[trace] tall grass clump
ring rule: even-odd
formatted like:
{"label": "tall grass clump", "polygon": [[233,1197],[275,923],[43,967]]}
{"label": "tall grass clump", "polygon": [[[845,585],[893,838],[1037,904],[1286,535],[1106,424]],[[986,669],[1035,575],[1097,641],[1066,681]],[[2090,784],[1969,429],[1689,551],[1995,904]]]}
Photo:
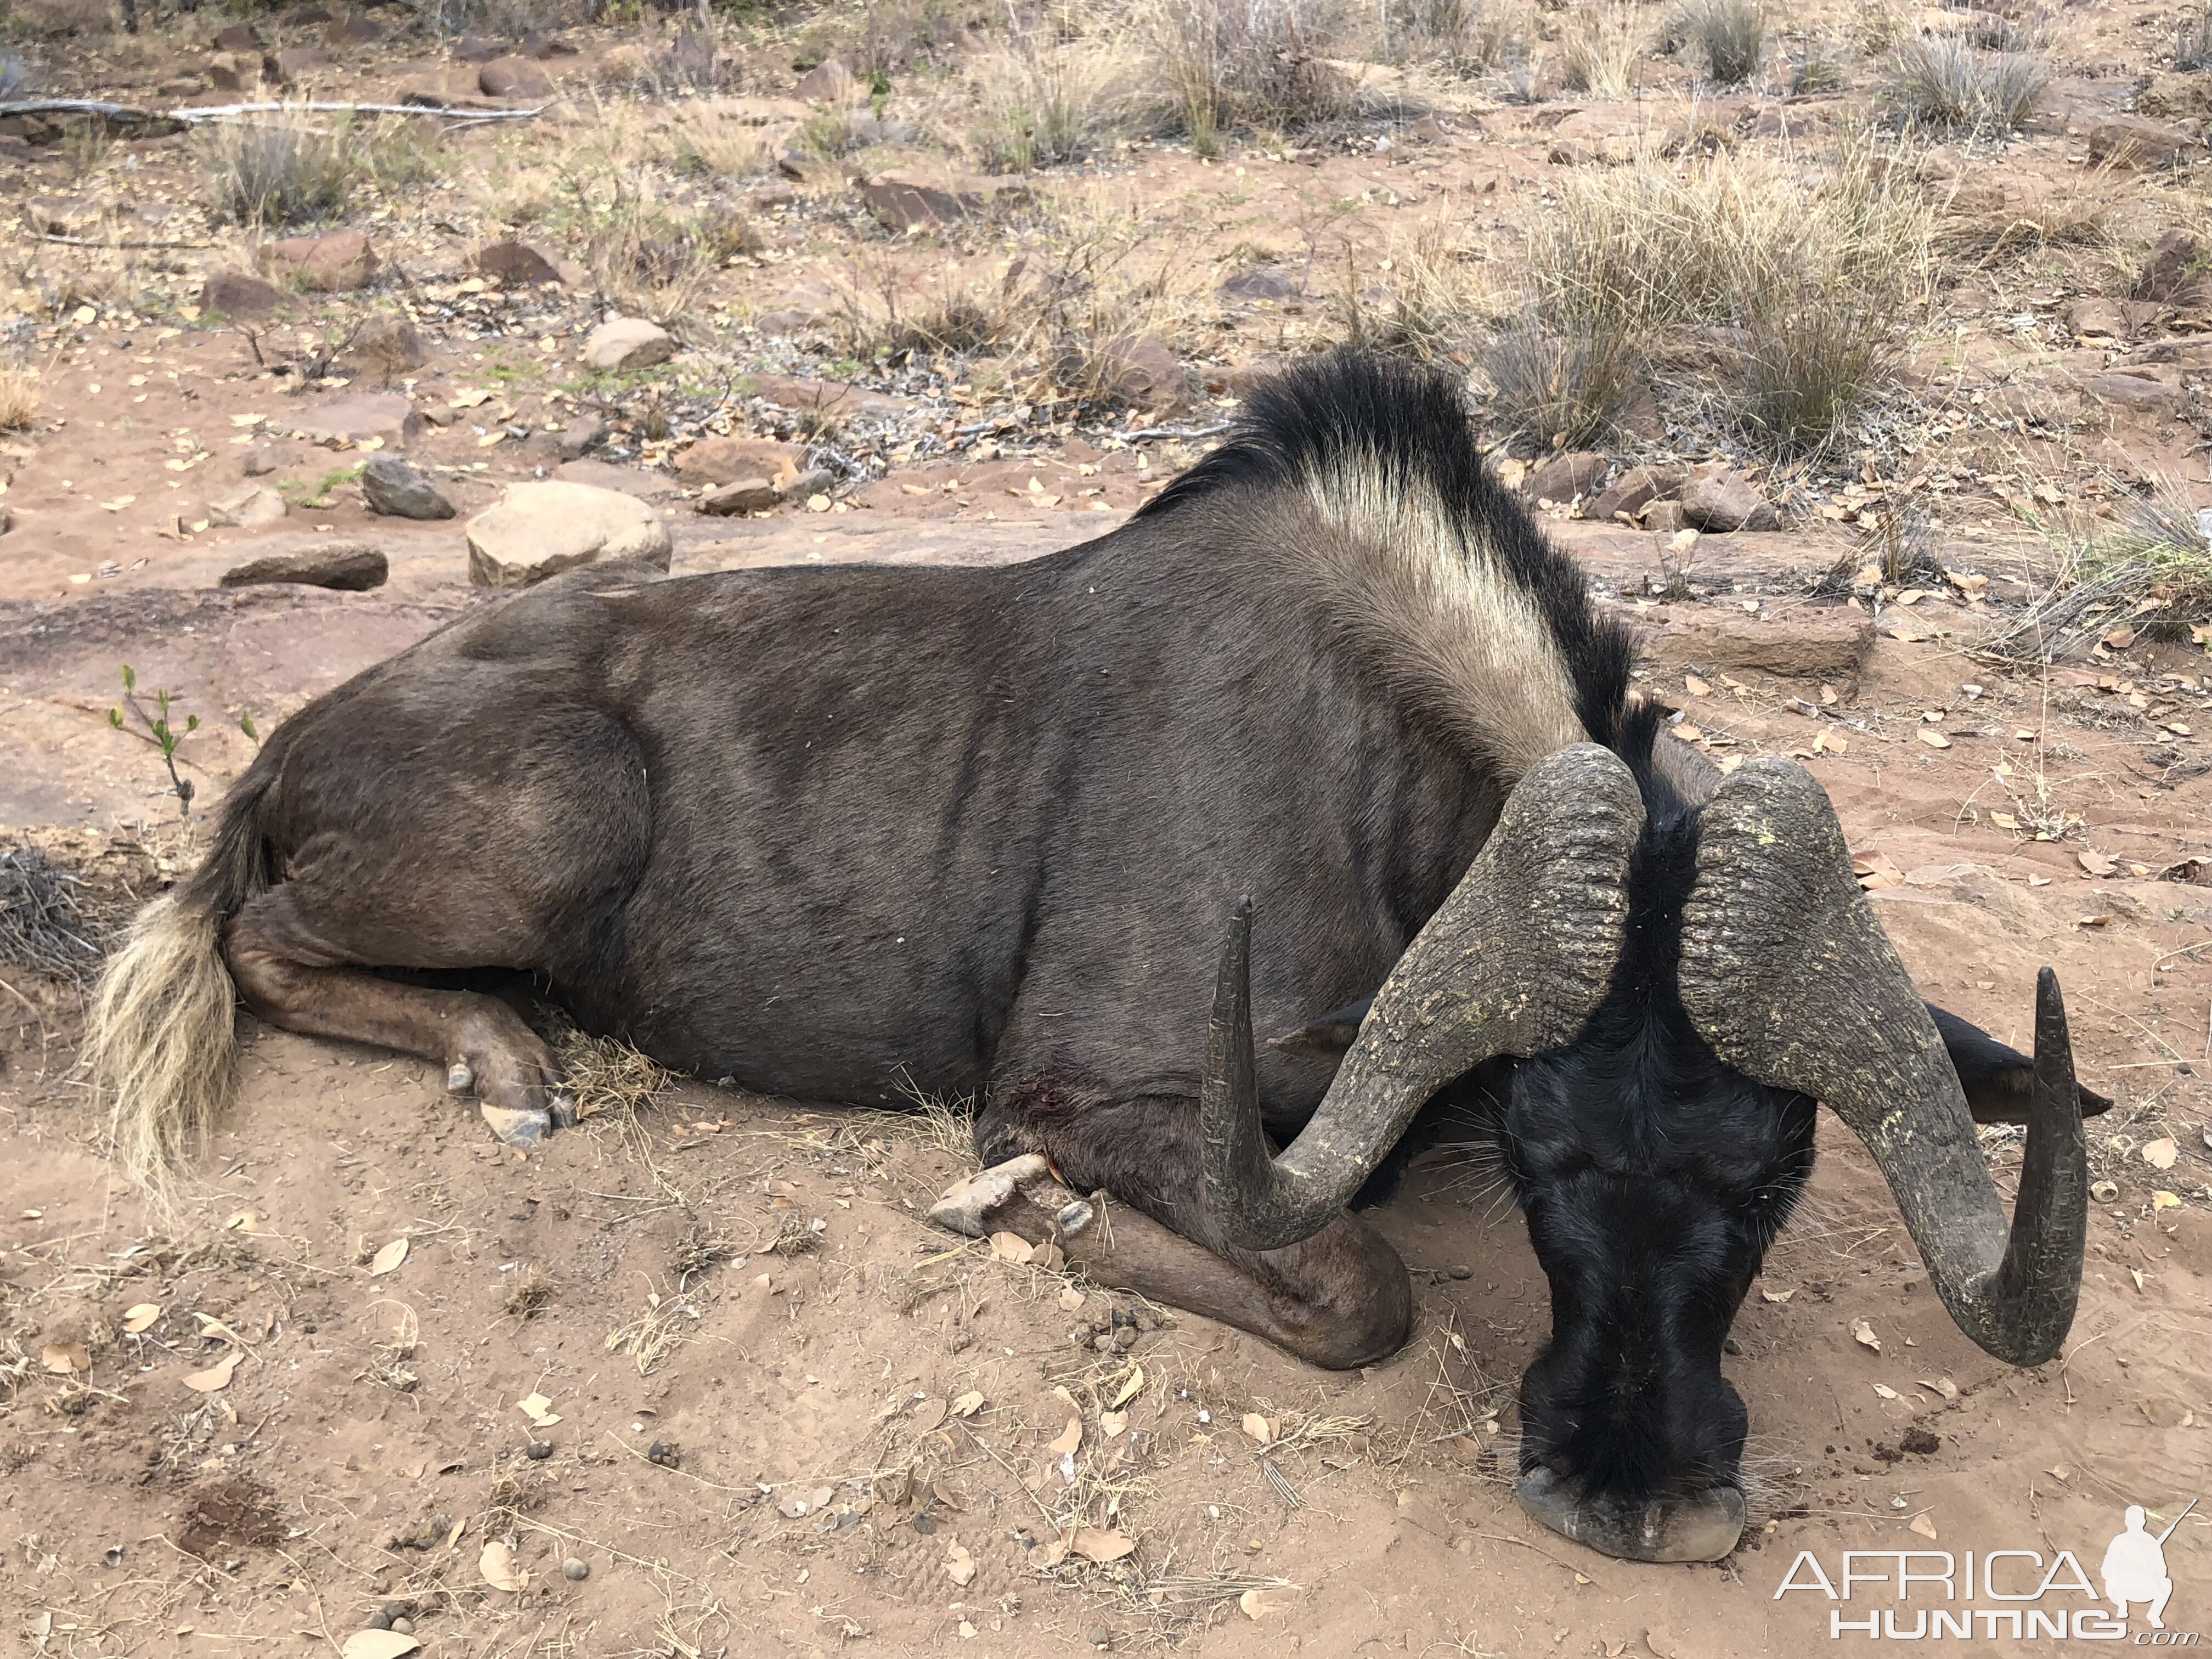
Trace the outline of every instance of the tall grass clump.
{"label": "tall grass clump", "polygon": [[975,143],[986,165],[1000,171],[1020,172],[1079,158],[1115,130],[1129,106],[1132,76],[1127,52],[1116,43],[1099,39],[1055,39],[1045,29],[1020,29],[1006,45],[978,60],[971,71],[981,108]]}
{"label": "tall grass clump", "polygon": [[40,405],[36,378],[27,364],[0,358],[0,432],[27,428],[32,422]]}
{"label": "tall grass clump", "polygon": [[2035,49],[1988,51],[1960,32],[1914,35],[1897,48],[1889,90],[1894,105],[1914,124],[1936,130],[1969,129],[2006,131],[2018,126],[2031,112],[2052,74],[2047,57]]}
{"label": "tall grass clump", "polygon": [[1752,80],[1760,66],[1768,21],[1765,8],[1759,0],[1695,0],[1680,18],[1680,26],[1706,64],[1709,78],[1721,84],[1741,85]]}
{"label": "tall grass clump", "polygon": [[343,125],[319,122],[303,110],[288,109],[261,121],[212,125],[195,134],[195,149],[211,204],[218,213],[241,224],[262,226],[288,224],[337,216],[344,211],[364,171],[360,139]]}
{"label": "tall grass clump", "polygon": [[1201,156],[1214,154],[1224,134],[1240,125],[1291,131],[1341,118],[1356,109],[1355,88],[1346,76],[1322,56],[1340,26],[1330,0],[1144,0],[1134,17],[1134,32],[1144,61],[1144,73],[1169,125],[1187,134]]}
{"label": "tall grass clump", "polygon": [[1559,50],[1566,86],[1602,99],[1623,99],[1630,96],[1637,86],[1639,62],[1651,42],[1651,27],[1643,5],[1617,0],[1604,0],[1577,15],[1562,37]]}
{"label": "tall grass clump", "polygon": [[2192,71],[2212,70],[2212,3],[2203,3],[2191,11],[2185,11],[2176,22],[2174,65],[2177,70]]}
{"label": "tall grass clump", "polygon": [[1469,349],[1477,344],[1485,325],[1507,311],[1478,250],[1455,237],[1453,228],[1464,223],[1447,200],[1424,223],[1355,257],[1350,248],[1327,301],[1340,340],[1356,349],[1400,353],[1426,361]]}

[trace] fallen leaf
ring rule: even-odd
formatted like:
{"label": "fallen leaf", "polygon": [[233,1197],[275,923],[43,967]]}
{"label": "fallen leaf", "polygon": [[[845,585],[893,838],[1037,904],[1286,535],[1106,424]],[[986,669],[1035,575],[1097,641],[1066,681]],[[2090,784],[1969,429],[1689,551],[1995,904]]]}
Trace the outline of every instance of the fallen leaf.
{"label": "fallen leaf", "polygon": [[2091,850],[2077,854],[2077,861],[2085,872],[2094,876],[2110,876],[2118,868],[2116,861],[2108,856]]}
{"label": "fallen leaf", "polygon": [[1796,1293],[1795,1289],[1776,1291],[1761,1286],[1762,1298],[1768,1303],[1778,1304],[1786,1304]]}
{"label": "fallen leaf", "polygon": [[1812,746],[1815,753],[1829,752],[1847,753],[1849,747],[1848,740],[1836,732],[1825,730],[1815,734]]}
{"label": "fallen leaf", "polygon": [[249,1211],[234,1213],[223,1223],[225,1230],[234,1230],[251,1234],[258,1234],[260,1230],[260,1219],[255,1212]]}
{"label": "fallen leaf", "polygon": [[947,1575],[957,1586],[966,1587],[976,1576],[976,1565],[970,1552],[957,1541],[949,1543],[945,1567]]}
{"label": "fallen leaf", "polygon": [[916,1431],[924,1433],[935,1430],[942,1425],[948,1413],[948,1403],[941,1398],[933,1398],[921,1402],[914,1413],[911,1420]]}
{"label": "fallen leaf", "polygon": [[1652,1627],[1646,1630],[1645,1642],[1657,1659],[1690,1659],[1694,1650],[1686,1641],[1667,1627]]}
{"label": "fallen leaf", "polygon": [[972,1418],[985,1402],[985,1396],[979,1391],[971,1390],[957,1397],[951,1404],[951,1413],[962,1419]]}
{"label": "fallen leaf", "polygon": [[1146,1376],[1141,1365],[1136,1365],[1109,1402],[1111,1408],[1119,1409],[1137,1395],[1145,1386]]}
{"label": "fallen leaf", "polygon": [[1243,1418],[1241,1426],[1244,1434],[1263,1448],[1272,1444],[1276,1437],[1273,1426],[1266,1418],[1257,1413],[1247,1413]]}
{"label": "fallen leaf", "polygon": [[1086,1298],[1084,1293],[1071,1284],[1063,1287],[1058,1297],[1058,1305],[1062,1311],[1070,1312],[1079,1311],[1085,1304]]}
{"label": "fallen leaf", "polygon": [[404,1236],[385,1245],[375,1253],[368,1270],[370,1276],[380,1276],[394,1271],[405,1261],[409,1254],[410,1245],[408,1238]]}
{"label": "fallen leaf", "polygon": [[1894,1401],[1901,1397],[1897,1390],[1885,1384],[1875,1383],[1872,1385],[1875,1392],[1882,1399]]}
{"label": "fallen leaf", "polygon": [[2019,826],[2019,821],[2014,814],[1999,811],[1992,811],[1990,815],[1990,822],[1997,827],[2008,830],[2016,830]]}
{"label": "fallen leaf", "polygon": [[2169,1191],[2160,1189],[2154,1192],[2152,1195],[2153,1206],[2154,1214],[2167,1208],[2179,1207],[2182,1201],[2178,1195]]}
{"label": "fallen leaf", "polygon": [[2103,644],[2115,650],[2124,650],[2132,647],[2136,639],[2136,633],[2132,628],[2123,626],[2113,630],[2103,637]]}
{"label": "fallen leaf", "polygon": [[2097,915],[2077,917],[2075,924],[2077,927],[2102,928],[2108,926],[2110,919],[2108,915]]}
{"label": "fallen leaf", "polygon": [[1028,1265],[1035,1253],[1030,1244],[1012,1232],[1001,1231],[992,1234],[990,1240],[991,1250],[994,1256],[1012,1265]]}
{"label": "fallen leaf", "polygon": [[2145,1145],[2140,1151],[2143,1161],[2153,1168],[2162,1171],[2172,1168],[2178,1156],[2178,1144],[2172,1137],[2161,1137]]}
{"label": "fallen leaf", "polygon": [[1080,1447],[1083,1428],[1082,1421],[1079,1416],[1071,1418],[1062,1433],[1049,1443],[1048,1449],[1057,1455],[1070,1455]]}
{"label": "fallen leaf", "polygon": [[1711,695],[1711,687],[1707,682],[1694,675],[1686,675],[1684,683],[1686,693],[1692,696],[1705,697]]}
{"label": "fallen leaf", "polygon": [[1932,728],[1923,726],[1917,734],[1920,740],[1929,746],[1940,750],[1950,748],[1952,740],[1943,733]]}
{"label": "fallen leaf", "polygon": [[1915,1516],[1909,1525],[1909,1529],[1932,1540],[1937,1538],[1937,1529],[1929,1515],[1923,1512]]}
{"label": "fallen leaf", "polygon": [[1258,1621],[1274,1610],[1265,1601],[1262,1591],[1257,1588],[1245,1590],[1239,1597],[1238,1606],[1249,1619]]}
{"label": "fallen leaf", "polygon": [[485,1545],[479,1557],[479,1573],[484,1581],[496,1589],[519,1593],[528,1588],[528,1575],[516,1566],[512,1548],[503,1541],[493,1540]]}
{"label": "fallen leaf", "polygon": [[91,1362],[88,1349],[84,1344],[74,1341],[47,1344],[41,1351],[41,1364],[46,1372],[59,1375],[75,1375],[88,1372]]}
{"label": "fallen leaf", "polygon": [[136,1304],[125,1310],[122,1322],[122,1329],[127,1334],[137,1334],[151,1327],[161,1316],[163,1310],[161,1304]]}
{"label": "fallen leaf", "polygon": [[1856,1341],[1877,1353],[1881,1351],[1881,1344],[1867,1319],[1861,1318],[1854,1322],[1851,1327],[1851,1335]]}
{"label": "fallen leaf", "polygon": [[417,1650],[421,1644],[414,1636],[386,1629],[368,1629],[355,1632],[346,1639],[340,1650],[342,1659],[398,1659]]}
{"label": "fallen leaf", "polygon": [[1917,1385],[1929,1389],[1947,1401],[1954,1401],[1960,1396],[1960,1390],[1954,1381],[1947,1376],[1935,1379],[1917,1379]]}
{"label": "fallen leaf", "polygon": [[1705,734],[1700,727],[1688,722],[1678,722],[1668,728],[1674,736],[1686,743],[1693,743],[1702,740]]}
{"label": "fallen leaf", "polygon": [[547,1427],[558,1424],[562,1419],[551,1412],[552,1402],[541,1393],[535,1392],[517,1403],[517,1408],[522,1411],[538,1427]]}
{"label": "fallen leaf", "polygon": [[1109,1438],[1116,1437],[1125,1431],[1127,1426],[1128,1414],[1125,1412],[1107,1411],[1102,1413],[1100,1420],[1101,1431]]}
{"label": "fallen leaf", "polygon": [[1026,1557],[1032,1566],[1041,1571],[1048,1571],[1064,1561],[1071,1550],[1072,1534],[1055,1538],[1030,1549]]}
{"label": "fallen leaf", "polygon": [[1132,1554],[1135,1547],[1134,1540],[1124,1532],[1084,1528],[1077,1529],[1071,1544],[1072,1552],[1101,1565]]}
{"label": "fallen leaf", "polygon": [[184,1382],[188,1388],[200,1393],[213,1393],[229,1386],[236,1368],[243,1358],[242,1352],[234,1349],[208,1369],[185,1376]]}

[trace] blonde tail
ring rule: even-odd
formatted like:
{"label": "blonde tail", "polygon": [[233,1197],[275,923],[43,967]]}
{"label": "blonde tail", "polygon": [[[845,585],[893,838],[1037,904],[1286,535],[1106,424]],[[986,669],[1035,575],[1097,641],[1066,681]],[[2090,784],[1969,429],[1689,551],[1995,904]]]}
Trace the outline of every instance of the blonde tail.
{"label": "blonde tail", "polygon": [[190,890],[161,896],[139,914],[125,944],[112,956],[97,984],[85,1054],[95,1083],[112,1095],[113,1140],[118,1161],[129,1177],[160,1200],[175,1167],[202,1143],[231,1093],[235,992],[219,947],[223,916],[204,894]]}

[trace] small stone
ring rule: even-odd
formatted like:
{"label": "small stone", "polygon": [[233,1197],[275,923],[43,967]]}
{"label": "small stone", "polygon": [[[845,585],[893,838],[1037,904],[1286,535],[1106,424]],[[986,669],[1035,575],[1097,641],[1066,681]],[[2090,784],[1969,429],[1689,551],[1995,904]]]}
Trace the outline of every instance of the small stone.
{"label": "small stone", "polygon": [[380,265],[366,234],[360,232],[339,232],[320,236],[283,239],[266,245],[263,252],[273,273],[309,292],[345,292],[362,287],[374,276]]}
{"label": "small stone", "polygon": [[211,42],[212,49],[226,52],[258,52],[264,49],[264,44],[258,32],[251,23],[241,21],[229,25],[216,33]]}
{"label": "small stone", "polygon": [[507,239],[479,245],[471,256],[471,264],[479,275],[498,279],[505,287],[532,286],[561,280],[551,256],[526,240]]}
{"label": "small stone", "polygon": [[404,1635],[411,1635],[414,1627],[410,1618],[401,1616],[392,1620],[390,1628],[394,1633]]}
{"label": "small stone", "polygon": [[404,447],[418,435],[428,422],[401,392],[361,393],[349,393],[326,402],[300,416],[292,428],[293,435],[330,447],[362,443],[374,438],[388,447]]}
{"label": "small stone", "polygon": [[485,95],[500,98],[543,98],[551,96],[555,86],[542,68],[527,58],[510,55],[496,58],[483,64],[478,72],[478,85]]}
{"label": "small stone", "polygon": [[239,92],[252,90],[259,85],[262,75],[262,64],[258,52],[223,51],[214,54],[208,62],[205,72],[210,86],[216,90]]}
{"label": "small stone", "polygon": [[372,456],[362,471],[360,483],[370,511],[384,515],[421,520],[445,520],[455,517],[455,507],[421,471],[398,455],[380,453]]}
{"label": "small stone", "polygon": [[503,56],[504,49],[499,43],[480,37],[464,34],[454,43],[452,55],[459,61],[480,65]]}
{"label": "small stone", "polygon": [[643,319],[621,318],[599,325],[586,339],[581,357],[587,367],[603,371],[623,372],[650,367],[668,361],[677,349],[674,337],[657,325]]}
{"label": "small stone", "polygon": [[1284,273],[1272,267],[1260,266],[1240,270],[1222,282],[1218,291],[1224,298],[1248,301],[1278,301],[1290,297],[1297,291],[1296,284]]}
{"label": "small stone", "polygon": [[240,457],[240,471],[248,478],[262,477],[276,471],[283,463],[283,457],[275,446],[268,443],[259,443],[248,447]]}
{"label": "small stone", "polygon": [[852,100],[858,83],[849,70],[838,58],[831,58],[817,65],[800,78],[796,88],[796,95],[803,100],[842,103]]}
{"label": "small stone", "polygon": [[1693,482],[1683,492],[1680,504],[1686,524],[1707,533],[1727,533],[1737,531],[1770,531],[1780,528],[1779,514],[1741,473],[1725,471]]}
{"label": "small stone", "polygon": [[1108,395],[1141,406],[1164,406],[1181,400],[1186,389],[1182,362],[1165,343],[1150,337],[1127,337],[1110,343],[1101,355],[1102,389]]}
{"label": "small stone", "polygon": [[680,1449],[675,1445],[659,1441],[653,1441],[647,1449],[648,1461],[659,1466],[673,1468],[679,1466],[681,1460]]}
{"label": "small stone", "polygon": [[533,1441],[527,1443],[524,1452],[527,1458],[533,1461],[543,1461],[550,1457],[553,1449],[550,1443]]}
{"label": "small stone", "polygon": [[1085,1639],[1093,1649],[1100,1650],[1110,1650],[1113,1633],[1104,1626],[1094,1626],[1085,1630]]}
{"label": "small stone", "polygon": [[1592,494],[1602,482],[1610,465],[1607,457],[1595,452],[1568,452],[1558,454],[1532,468],[1522,487],[1530,498],[1567,504]]}
{"label": "small stone", "polygon": [[387,1610],[380,1610],[367,1620],[365,1628],[379,1631],[387,1631],[392,1628],[393,1615]]}
{"label": "small stone", "polygon": [[207,503],[207,516],[210,524],[221,527],[258,528],[276,522],[287,516],[288,507],[282,495],[263,485],[248,483]]}
{"label": "small stone", "polygon": [[563,1577],[569,1582],[582,1582],[589,1577],[591,1571],[589,1564],[579,1558],[571,1557],[565,1559],[562,1565]]}
{"label": "small stone", "polygon": [[204,313],[216,313],[224,318],[248,321],[265,319],[289,299],[283,290],[258,276],[238,271],[219,270],[210,275],[203,285],[198,301]]}
{"label": "small stone", "polygon": [[785,500],[811,502],[812,498],[827,491],[836,482],[836,475],[827,468],[815,468],[781,479],[777,485],[778,492]]}
{"label": "small stone", "polygon": [[580,458],[605,435],[605,423],[597,415],[586,415],[580,416],[568,424],[558,435],[558,453],[562,461],[572,461]]}
{"label": "small stone", "polygon": [[4,536],[13,530],[15,521],[12,510],[4,504],[0,502],[0,536]]}
{"label": "small stone", "polygon": [[1681,501],[1668,500],[1652,502],[1638,516],[1644,528],[1662,534],[1670,534],[1685,527],[1686,520]]}
{"label": "small stone", "polygon": [[525,587],[566,569],[605,560],[636,560],[665,571],[673,549],[667,525],[652,507],[623,493],[564,481],[511,484],[500,503],[471,519],[467,525],[471,580],[479,586]]}
{"label": "small stone", "polygon": [[1473,1279],[1473,1268],[1465,1265],[1455,1265],[1448,1269],[1448,1278],[1456,1281],[1464,1281]]}
{"label": "small stone", "polygon": [[699,499],[698,512],[714,516],[728,516],[772,510],[784,499],[772,483],[765,477],[738,480],[716,487]]}
{"label": "small stone", "polygon": [[1687,475],[1682,468],[1641,466],[1631,468],[1600,493],[1584,508],[1588,519],[1609,523],[1618,514],[1626,513],[1633,519],[1650,504],[1679,489]]}
{"label": "small stone", "polygon": [[962,222],[981,205],[977,198],[950,191],[932,185],[886,176],[862,185],[860,193],[864,206],[885,228],[900,233],[915,228],[938,228]]}
{"label": "small stone", "polygon": [[388,560],[383,551],[360,543],[333,543],[295,551],[272,555],[234,566],[219,579],[222,587],[271,584],[296,584],[340,591],[366,591],[382,586],[388,578]]}
{"label": "small stone", "polygon": [[366,321],[356,336],[348,351],[359,362],[388,380],[421,367],[426,360],[426,352],[418,330],[411,320],[399,316],[380,315]]}
{"label": "small stone", "polygon": [[769,441],[726,436],[704,438],[677,455],[674,465],[678,475],[690,483],[716,485],[776,475],[792,469],[799,457],[793,447]]}

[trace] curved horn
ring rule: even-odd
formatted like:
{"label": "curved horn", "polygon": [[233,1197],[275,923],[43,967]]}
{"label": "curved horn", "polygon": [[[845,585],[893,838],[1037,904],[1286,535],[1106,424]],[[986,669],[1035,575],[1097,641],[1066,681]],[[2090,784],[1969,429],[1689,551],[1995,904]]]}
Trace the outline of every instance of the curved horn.
{"label": "curved horn", "polygon": [[2047,967],[2039,975],[2034,1079],[2016,1215],[2009,1229],[1987,1173],[1960,1081],[1925,1007],[1852,874],[1845,842],[1826,792],[1802,768],[1777,759],[1749,761],[1723,782],[1701,814],[1697,878],[1684,908],[1680,988],[1693,1025],[1726,1063],[1759,1081],[1823,1099],[1865,1142],[1887,1180],[1939,1294],[1959,1327],[1990,1353],[2017,1365],[2039,1364],[2057,1352],[2073,1320],[2084,1256],[2088,1176],[2068,1030],[2056,977]]}
{"label": "curved horn", "polygon": [[1270,1157],[1254,1073],[1249,978],[1249,902],[1241,901],[1221,957],[1200,1098],[1209,1204],[1227,1239],[1250,1249],[1278,1249],[1313,1235],[1341,1211],[1427,1100],[1443,1085],[1496,1054],[1533,1055],[1568,1043],[1603,998],[1621,952],[1626,922],[1626,868],[1645,816],[1636,782],[1619,757],[1595,744],[1560,750],[1531,768],[1509,797],[1494,830],[1458,885],[1412,942],[1386,981],[1311,1121],[1279,1158]]}

